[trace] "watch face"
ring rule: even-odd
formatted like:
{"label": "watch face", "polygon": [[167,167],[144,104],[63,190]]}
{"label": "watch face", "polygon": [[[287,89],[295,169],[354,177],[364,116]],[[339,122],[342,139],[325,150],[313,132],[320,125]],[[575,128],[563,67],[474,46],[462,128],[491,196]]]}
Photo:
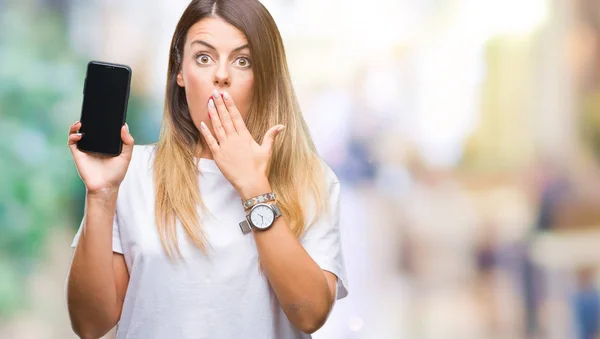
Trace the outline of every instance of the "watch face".
{"label": "watch face", "polygon": [[250,218],[253,225],[258,228],[268,228],[273,223],[274,219],[274,212],[269,206],[265,205],[258,205],[251,211]]}

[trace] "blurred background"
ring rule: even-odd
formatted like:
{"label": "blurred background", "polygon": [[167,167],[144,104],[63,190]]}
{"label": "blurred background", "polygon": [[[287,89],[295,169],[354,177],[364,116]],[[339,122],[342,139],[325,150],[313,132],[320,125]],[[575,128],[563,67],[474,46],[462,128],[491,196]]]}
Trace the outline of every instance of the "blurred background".
{"label": "blurred background", "polygon": [[[390,0],[264,0],[281,31],[300,104],[320,152],[342,181],[342,235],[351,294],[337,303],[327,324],[313,336],[318,339],[408,338],[415,339],[460,338],[561,338],[590,339],[599,337],[600,307],[599,277],[600,247],[600,2],[593,0]],[[90,59],[128,64],[134,69],[127,121],[138,144],[156,142],[161,120],[169,43],[177,20],[189,2],[166,0],[0,0],[0,338],[73,338],[64,300],[65,277],[72,253],[70,243],[83,215],[85,190],[66,146],[68,126],[79,118],[86,65]]]}

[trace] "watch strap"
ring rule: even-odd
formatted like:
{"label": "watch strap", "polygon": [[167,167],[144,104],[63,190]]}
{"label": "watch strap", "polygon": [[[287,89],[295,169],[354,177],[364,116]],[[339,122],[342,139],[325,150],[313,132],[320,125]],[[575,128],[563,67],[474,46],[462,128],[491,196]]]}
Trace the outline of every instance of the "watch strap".
{"label": "watch strap", "polygon": [[250,233],[251,231],[251,227],[248,220],[246,220],[246,219],[239,223],[240,229],[241,227],[242,232],[244,235]]}
{"label": "watch strap", "polygon": [[281,216],[282,215],[280,210],[277,204],[272,204],[270,205],[273,210],[275,214],[274,216],[274,220]]}

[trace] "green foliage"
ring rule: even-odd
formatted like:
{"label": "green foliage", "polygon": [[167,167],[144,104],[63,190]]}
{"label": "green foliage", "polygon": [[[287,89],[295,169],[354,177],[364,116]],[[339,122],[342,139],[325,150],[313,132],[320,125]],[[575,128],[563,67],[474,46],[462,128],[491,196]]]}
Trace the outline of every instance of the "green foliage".
{"label": "green foliage", "polygon": [[[69,227],[74,232],[79,225],[77,221],[83,214],[85,188],[78,175],[66,143],[69,125],[80,117],[83,81],[88,58],[76,55],[69,46],[68,33],[63,14],[47,9],[36,9],[26,2],[18,3],[10,8],[0,8],[0,97],[0,318],[8,317],[21,305],[26,305],[25,281],[44,252],[43,245],[49,233],[56,227]],[[153,142],[158,128],[148,112],[156,105],[132,91],[128,111],[128,121],[137,143]]]}

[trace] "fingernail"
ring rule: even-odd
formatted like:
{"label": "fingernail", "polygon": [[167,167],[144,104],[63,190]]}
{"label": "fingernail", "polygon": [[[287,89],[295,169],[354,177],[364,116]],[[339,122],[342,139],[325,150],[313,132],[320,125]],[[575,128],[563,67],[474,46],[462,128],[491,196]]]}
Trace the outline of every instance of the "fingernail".
{"label": "fingernail", "polygon": [[202,130],[203,129],[207,129],[207,126],[206,125],[202,120],[201,125]]}
{"label": "fingernail", "polygon": [[76,121],[75,124],[74,122],[72,126],[78,125],[77,124],[81,121]]}
{"label": "fingernail", "polygon": [[129,128],[127,123],[125,123],[126,131],[129,132]]}
{"label": "fingernail", "polygon": [[220,93],[215,89],[214,88],[212,95],[215,99],[219,97],[220,97]]}
{"label": "fingernail", "polygon": [[75,133],[76,136],[83,136],[83,133]]}
{"label": "fingernail", "polygon": [[209,107],[214,109],[215,107],[214,101],[211,97],[211,99],[209,99]]}
{"label": "fingernail", "polygon": [[286,126],[282,125],[278,127],[277,131],[280,132],[286,128]]}
{"label": "fingernail", "polygon": [[225,92],[224,91],[223,96],[225,100],[229,100],[230,98],[229,94],[227,93],[229,92]]}

